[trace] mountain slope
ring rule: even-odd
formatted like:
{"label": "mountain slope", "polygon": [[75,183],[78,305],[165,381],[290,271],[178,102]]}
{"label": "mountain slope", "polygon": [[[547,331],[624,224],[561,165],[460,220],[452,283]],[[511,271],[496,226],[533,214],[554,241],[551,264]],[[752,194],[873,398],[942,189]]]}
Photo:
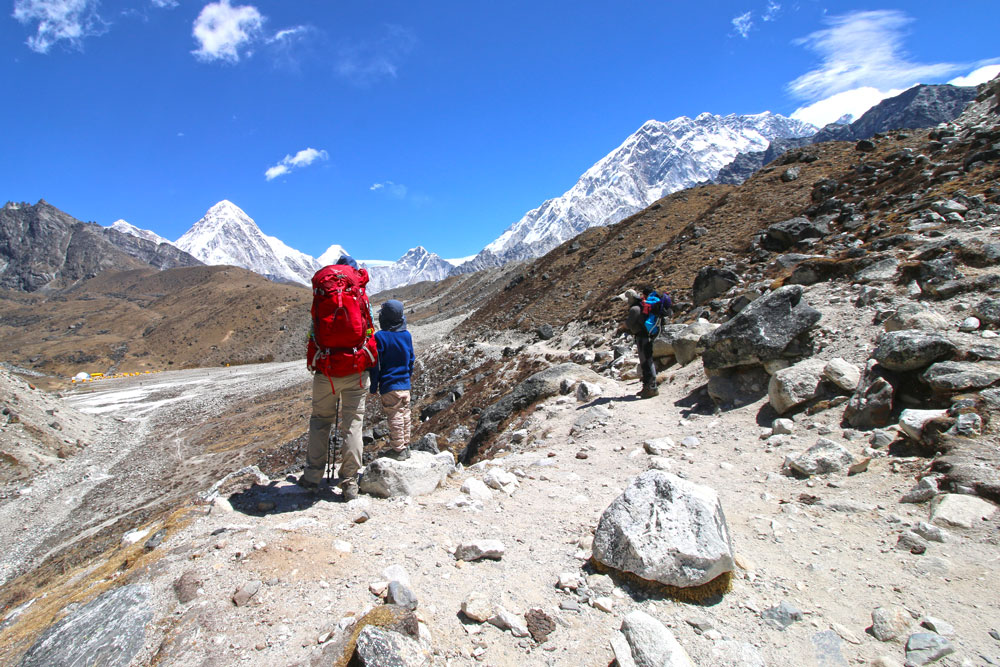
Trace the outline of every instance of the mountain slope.
{"label": "mountain slope", "polygon": [[273,280],[308,284],[312,276],[322,265],[310,256],[291,248],[278,239],[264,234],[250,217],[236,205],[226,199],[216,204],[174,244],[209,265],[232,265],[248,269]]}
{"label": "mountain slope", "polygon": [[773,138],[806,136],[814,133],[815,127],[769,112],[758,114],[721,116],[704,113],[695,118],[681,117],[668,122],[649,120],[618,147],[585,172],[574,186],[560,197],[549,200],[527,214],[482,251],[475,259],[457,269],[463,273],[507,262],[537,257],[586,229],[618,222],[668,194],[714,178],[721,168],[742,152],[765,149]]}
{"label": "mountain slope", "polygon": [[428,280],[441,280],[450,275],[455,267],[451,264],[434,253],[429,252],[422,245],[410,250],[395,262],[387,265],[365,265],[369,272],[370,278],[368,293],[373,294],[387,290]]}
{"label": "mountain slope", "polygon": [[133,225],[122,219],[120,219],[111,224],[109,228],[125,234],[129,234],[158,244],[163,243],[168,243],[173,244],[169,240],[161,236],[150,230],[141,229]]}

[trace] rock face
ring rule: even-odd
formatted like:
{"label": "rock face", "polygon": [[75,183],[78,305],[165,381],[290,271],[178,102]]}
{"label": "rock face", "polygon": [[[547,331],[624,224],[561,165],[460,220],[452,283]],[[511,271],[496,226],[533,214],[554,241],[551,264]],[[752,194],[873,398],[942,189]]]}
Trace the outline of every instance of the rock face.
{"label": "rock face", "polygon": [[717,369],[756,364],[783,358],[802,356],[803,351],[793,344],[796,339],[814,326],[821,319],[821,314],[802,300],[803,287],[795,285],[782,287],[754,301],[738,314],[702,339],[705,349],[703,358],[706,369]]}
{"label": "rock face", "polygon": [[884,367],[894,371],[911,371],[927,367],[933,362],[952,357],[958,348],[946,337],[941,333],[917,330],[900,330],[885,333],[879,336],[872,358],[876,359]]}
{"label": "rock face", "polygon": [[484,410],[468,443],[461,453],[460,460],[466,464],[470,462],[478,455],[480,447],[517,411],[522,410],[536,402],[559,393],[563,381],[568,379],[571,383],[583,380],[598,383],[602,382],[603,378],[588,368],[572,363],[563,363],[535,373],[515,387],[512,391]]}
{"label": "rock face", "polygon": [[735,568],[728,528],[719,498],[713,490],[658,470],[651,470],[636,477],[625,490],[603,513],[594,537],[592,551],[595,561],[617,570],[631,573],[641,578],[680,588],[686,588],[703,585]]}
{"label": "rock face", "polygon": [[368,465],[361,479],[359,487],[361,492],[382,498],[423,495],[434,491],[454,468],[454,458],[450,452],[443,452],[435,455],[420,451],[412,451],[410,458],[403,461],[398,461],[388,458],[378,458]]}
{"label": "rock face", "polygon": [[127,666],[143,647],[146,625],[153,619],[152,588],[144,584],[130,584],[107,592],[78,609],[45,631],[24,656],[21,663],[22,667],[49,667],[53,665],[96,665]]}

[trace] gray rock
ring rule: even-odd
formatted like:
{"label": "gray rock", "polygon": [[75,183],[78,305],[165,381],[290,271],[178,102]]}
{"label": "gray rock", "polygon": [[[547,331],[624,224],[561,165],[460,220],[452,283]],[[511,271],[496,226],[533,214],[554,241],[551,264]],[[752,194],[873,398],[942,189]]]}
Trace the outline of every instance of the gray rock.
{"label": "gray rock", "polygon": [[794,423],[791,419],[783,418],[775,419],[772,425],[772,431],[773,435],[782,435],[791,434],[794,430]]}
{"label": "gray rock", "polygon": [[943,543],[947,541],[949,537],[949,533],[945,530],[939,527],[929,523],[921,521],[913,528],[913,532],[928,541]]}
{"label": "gray rock", "polygon": [[553,338],[555,334],[553,328],[550,324],[545,323],[539,326],[536,330],[538,335],[541,340],[549,340]]}
{"label": "gray rock", "polygon": [[478,539],[460,544],[456,549],[455,554],[455,559],[466,561],[473,561],[483,559],[501,560],[505,552],[505,547],[501,541],[493,539]]}
{"label": "gray rock", "polygon": [[822,385],[824,378],[824,373],[827,363],[819,359],[807,359],[794,365],[776,372],[771,376],[768,387],[769,402],[778,414],[783,414],[788,411],[819,396],[822,392]]}
{"label": "gray rock", "polygon": [[931,331],[939,331],[949,328],[949,323],[947,319],[931,310],[926,306],[920,303],[910,302],[899,307],[883,324],[886,331],[894,331],[912,329]]}
{"label": "gray rock", "polygon": [[653,354],[654,358],[661,358],[675,355],[673,344],[676,338],[688,325],[682,324],[665,324],[661,328],[660,334],[654,341],[654,345]]}
{"label": "gray rock", "polygon": [[885,642],[891,641],[905,634],[909,628],[913,624],[913,620],[909,613],[903,608],[898,606],[882,606],[873,610],[871,614],[872,619],[871,634],[880,641]]}
{"label": "gray rock", "polygon": [[931,616],[926,616],[919,621],[921,626],[940,636],[947,637],[953,637],[955,634],[955,629],[951,624],[939,618]]}
{"label": "gray rock", "polygon": [[796,180],[799,178],[801,171],[801,167],[797,166],[793,166],[795,167],[790,167],[783,171],[780,177],[782,182],[791,182]]}
{"label": "gray rock", "polygon": [[896,371],[909,371],[925,368],[935,362],[952,357],[957,349],[954,343],[940,333],[915,330],[900,330],[881,334],[872,355],[883,367]]}
{"label": "gray rock", "polygon": [[897,540],[896,549],[902,551],[906,551],[916,555],[924,554],[928,547],[928,543],[918,535],[911,531],[905,531],[899,535]]}
{"label": "gray rock", "polygon": [[418,601],[415,595],[407,585],[399,581],[390,581],[387,588],[386,604],[394,604],[410,610],[416,610],[418,605]]}
{"label": "gray rock", "polygon": [[804,240],[821,238],[829,234],[829,229],[825,224],[818,222],[813,222],[804,217],[798,217],[770,225],[767,229],[761,244],[764,248],[773,251],[783,251]]}
{"label": "gray rock", "polygon": [[236,590],[232,596],[233,603],[237,606],[245,606],[253,596],[260,590],[262,583],[260,580],[254,580],[245,583],[240,588]]}
{"label": "gray rock", "polygon": [[628,643],[634,664],[638,667],[694,667],[689,656],[670,631],[658,620],[638,609],[627,614],[622,622],[621,631]]}
{"label": "gray rock", "polygon": [[421,451],[413,451],[408,459],[400,461],[385,457],[375,459],[366,468],[359,484],[360,491],[381,498],[424,495],[433,492],[455,468],[454,459],[450,452],[442,452],[436,455]]}
{"label": "gray rock", "polygon": [[594,405],[588,409],[576,419],[570,431],[570,435],[576,435],[597,426],[607,424],[612,415],[610,411],[602,405]]}
{"label": "gray rock", "polygon": [[632,655],[631,648],[625,636],[620,631],[612,632],[611,645],[617,667],[637,667]]}
{"label": "gray rock", "polygon": [[933,391],[942,393],[984,389],[1000,382],[1000,363],[983,361],[978,362],[945,361],[931,365],[921,376],[921,380],[928,384]]}
{"label": "gray rock", "polygon": [[842,472],[846,471],[855,461],[853,455],[844,447],[826,438],[819,438],[815,444],[804,452],[786,457],[785,466],[796,472],[807,476]]}
{"label": "gray rock", "polygon": [[839,357],[830,360],[824,368],[823,373],[825,378],[844,391],[853,392],[857,387],[860,380],[861,372],[857,366]]}
{"label": "gray rock", "polygon": [[939,635],[932,633],[916,633],[909,636],[906,643],[906,661],[918,667],[935,662],[955,652],[954,648],[949,640]]}
{"label": "gray rock", "polygon": [[366,625],[357,637],[354,659],[361,667],[423,667],[431,664],[430,656],[423,650],[418,642],[397,632],[374,625]]}
{"label": "gray rock", "polygon": [[870,435],[869,442],[874,449],[881,449],[887,447],[895,441],[895,434],[885,429],[876,429]]}
{"label": "gray rock", "polygon": [[854,280],[860,283],[873,282],[894,282],[898,276],[900,271],[899,261],[892,257],[882,259],[856,272],[854,276]]}
{"label": "gray rock", "polygon": [[564,363],[537,372],[519,384],[510,392],[482,412],[472,435],[459,457],[462,464],[467,464],[477,457],[480,449],[516,412],[523,410],[541,400],[559,394],[563,381],[567,380],[572,383],[582,380],[599,383],[604,379],[592,370],[573,363]]}
{"label": "gray rock", "polygon": [[900,430],[913,440],[920,442],[924,427],[931,421],[947,416],[947,410],[942,409],[936,410],[929,410],[907,409],[901,412],[900,417],[899,425]]}
{"label": "gray rock", "polygon": [[764,610],[761,614],[761,618],[769,625],[779,630],[784,630],[795,622],[801,621],[803,617],[802,612],[793,605],[786,601],[782,601],[779,605]]}
{"label": "gray rock", "polygon": [[704,350],[703,339],[706,335],[718,329],[720,325],[711,323],[706,320],[700,319],[687,326],[675,335],[672,346],[677,362],[682,365],[686,365],[698,358]]}
{"label": "gray rock", "polygon": [[503,630],[509,630],[514,637],[526,637],[530,634],[525,623],[518,615],[508,611],[501,606],[497,608],[494,615],[488,619],[489,623]]}
{"label": "gray rock", "polygon": [[1000,324],[1000,298],[992,297],[988,297],[980,302],[971,310],[971,314],[978,318],[984,327],[994,327]]}
{"label": "gray rock", "polygon": [[650,470],[634,478],[626,489],[603,513],[594,537],[592,555],[597,562],[620,571],[630,572],[644,579],[682,588],[701,586],[734,569],[732,549],[728,528],[718,495],[711,489],[682,479],[666,472]]}
{"label": "gray rock", "polygon": [[437,435],[434,433],[426,433],[411,444],[411,451],[421,451],[433,454],[438,454],[440,451],[437,442]]}
{"label": "gray rock", "polygon": [[811,639],[814,647],[815,663],[818,667],[848,667],[849,663],[844,657],[841,651],[843,644],[841,637],[834,630],[826,630],[814,634]]}
{"label": "gray rock", "polygon": [[962,319],[959,325],[959,330],[965,332],[972,332],[978,330],[982,324],[978,318],[971,316]]}
{"label": "gray rock", "polygon": [[844,415],[850,425],[856,428],[863,429],[873,428],[888,425],[891,417],[894,388],[888,380],[880,375],[881,369],[875,360],[870,359],[867,364],[856,389],[846,406]]}
{"label": "gray rock", "polygon": [[958,415],[955,420],[955,424],[948,430],[948,434],[973,438],[981,435],[983,423],[982,419],[977,413],[968,413]]}
{"label": "gray rock", "polygon": [[695,278],[692,289],[692,300],[695,305],[701,305],[724,294],[740,283],[740,278],[735,272],[723,268],[707,266],[700,269]]}
{"label": "gray rock", "polygon": [[661,456],[666,453],[674,447],[674,443],[672,439],[665,437],[646,440],[643,444],[645,452],[653,456]]}
{"label": "gray rock", "polygon": [[821,318],[821,314],[802,300],[802,286],[790,285],[778,289],[756,300],[735,316],[702,339],[705,350],[702,356],[706,369],[719,369],[754,364],[785,358],[793,358],[804,355],[806,351],[801,345],[792,345],[796,340],[811,329]]}
{"label": "gray rock", "polygon": [[495,600],[489,595],[481,590],[476,589],[462,602],[461,609],[462,613],[469,618],[480,623],[485,622],[495,614],[496,604]]}
{"label": "gray rock", "polygon": [[974,496],[955,494],[944,494],[936,497],[931,505],[931,522],[939,525],[943,524],[963,528],[971,528],[992,516],[996,510],[996,506],[989,502]]}
{"label": "gray rock", "polygon": [[152,589],[148,584],[130,584],[106,592],[72,612],[67,616],[47,629],[23,656],[20,663],[21,667],[50,667],[54,665],[101,665],[126,667],[142,649],[146,635],[146,628],[153,618]]}
{"label": "gray rock", "polygon": [[920,479],[900,500],[901,503],[922,503],[932,500],[938,493],[937,476],[928,476]]}

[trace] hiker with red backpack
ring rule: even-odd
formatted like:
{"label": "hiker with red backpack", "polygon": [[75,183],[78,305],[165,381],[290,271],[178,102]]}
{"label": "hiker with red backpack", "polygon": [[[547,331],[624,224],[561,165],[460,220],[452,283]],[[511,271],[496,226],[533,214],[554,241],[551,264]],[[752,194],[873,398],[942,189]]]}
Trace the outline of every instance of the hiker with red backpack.
{"label": "hiker with red backpack", "polygon": [[312,326],[307,347],[307,366],[314,374],[312,390],[312,410],[309,425],[306,467],[298,483],[305,488],[316,489],[322,480],[328,463],[331,425],[342,422],[345,433],[339,475],[343,500],[353,500],[359,495],[357,475],[362,465],[362,436],[365,394],[364,373],[377,363],[377,351],[370,305],[365,288],[369,280],[368,272],[347,255],[343,255],[336,264],[324,267],[313,276]]}
{"label": "hiker with red backpack", "polygon": [[378,317],[380,329],[375,335],[378,353],[378,363],[369,370],[371,395],[381,394],[381,403],[386,415],[390,433],[390,449],[383,455],[396,460],[407,460],[410,456],[411,417],[410,412],[410,380],[415,360],[412,337],[406,326],[403,303],[392,298],[381,306]]}
{"label": "hiker with red backpack", "polygon": [[662,321],[669,313],[672,304],[669,295],[659,293],[651,286],[643,286],[640,293],[633,290],[626,292],[629,308],[626,318],[626,327],[634,336],[638,350],[643,388],[637,395],[640,399],[651,398],[658,395],[655,367],[653,357],[653,342],[662,327]]}

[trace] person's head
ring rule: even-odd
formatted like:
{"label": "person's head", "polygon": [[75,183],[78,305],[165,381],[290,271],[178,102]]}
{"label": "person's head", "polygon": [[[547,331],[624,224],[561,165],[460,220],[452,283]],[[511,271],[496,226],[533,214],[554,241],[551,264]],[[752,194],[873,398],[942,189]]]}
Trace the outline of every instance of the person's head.
{"label": "person's head", "polygon": [[384,303],[381,307],[379,313],[379,325],[382,330],[387,331],[406,331],[406,322],[403,303],[398,300],[392,299]]}
{"label": "person's head", "polygon": [[335,264],[338,265],[346,265],[351,267],[355,269],[359,269],[357,263],[350,255],[346,254],[342,254]]}
{"label": "person's head", "polygon": [[655,292],[655,288],[651,285],[643,285],[640,289],[641,294],[644,298]]}

